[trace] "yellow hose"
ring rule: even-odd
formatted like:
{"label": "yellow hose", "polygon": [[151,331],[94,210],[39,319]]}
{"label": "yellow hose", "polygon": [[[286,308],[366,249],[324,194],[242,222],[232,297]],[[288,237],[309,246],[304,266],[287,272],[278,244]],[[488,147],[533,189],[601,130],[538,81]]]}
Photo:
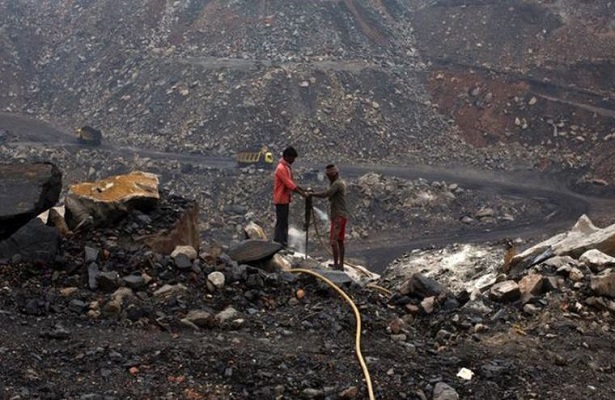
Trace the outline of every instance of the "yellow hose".
{"label": "yellow hose", "polygon": [[359,360],[366,381],[369,398],[371,400],[375,400],[372,385],[371,378],[361,351],[360,340],[361,342],[361,317],[358,309],[350,297],[332,281],[314,271],[303,269],[292,269],[288,271],[294,273],[303,273],[311,275],[325,282],[341,295],[351,307],[355,315],[356,321],[355,351]]}
{"label": "yellow hose", "polygon": [[372,288],[380,291],[384,293],[389,296],[392,296],[393,293],[388,289],[381,286],[374,284],[370,283],[365,286],[368,288]]}

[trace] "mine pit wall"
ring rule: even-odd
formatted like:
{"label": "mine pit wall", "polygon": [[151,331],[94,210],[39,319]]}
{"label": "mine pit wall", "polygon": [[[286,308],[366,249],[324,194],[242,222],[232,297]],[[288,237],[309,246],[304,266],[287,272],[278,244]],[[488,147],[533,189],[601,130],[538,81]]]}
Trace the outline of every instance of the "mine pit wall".
{"label": "mine pit wall", "polygon": [[[589,3],[572,1],[536,4],[527,2],[467,1],[451,1],[417,9],[411,16],[422,54],[429,65],[429,90],[434,102],[442,113],[453,118],[466,142],[479,147],[516,143],[526,146],[541,146],[546,149],[544,161],[537,163],[545,168],[568,166],[580,167],[592,164],[592,174],[610,181],[615,180],[615,167],[610,159],[615,150],[615,19],[602,13],[609,7],[607,1]],[[548,152],[561,158],[553,165],[555,157],[547,156]]]}

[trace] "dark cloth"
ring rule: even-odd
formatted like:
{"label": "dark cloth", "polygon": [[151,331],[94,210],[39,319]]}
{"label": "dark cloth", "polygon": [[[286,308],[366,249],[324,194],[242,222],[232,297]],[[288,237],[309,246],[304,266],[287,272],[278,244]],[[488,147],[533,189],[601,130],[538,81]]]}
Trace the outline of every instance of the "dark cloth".
{"label": "dark cloth", "polygon": [[281,244],[286,247],[288,243],[289,214],[289,204],[275,204],[276,212],[276,221],[274,235],[274,241]]}

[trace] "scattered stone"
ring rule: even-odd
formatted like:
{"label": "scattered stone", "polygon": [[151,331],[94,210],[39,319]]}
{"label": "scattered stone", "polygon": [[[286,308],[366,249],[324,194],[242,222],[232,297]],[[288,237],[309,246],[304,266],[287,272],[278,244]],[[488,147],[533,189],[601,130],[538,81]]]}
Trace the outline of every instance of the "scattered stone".
{"label": "scattered stone", "polygon": [[141,275],[130,275],[128,276],[122,278],[122,279],[126,285],[128,287],[132,289],[139,289],[143,287],[146,283],[145,278]]}
{"label": "scattered stone", "polygon": [[193,310],[188,313],[184,319],[190,322],[196,326],[200,328],[209,327],[213,325],[213,316],[209,313],[205,311],[199,310]]}
{"label": "scattered stone", "polygon": [[590,285],[592,291],[596,294],[600,296],[606,296],[611,298],[615,298],[615,272],[611,269],[607,269],[599,275],[592,276]]}
{"label": "scattered stone", "polygon": [[583,280],[584,279],[584,275],[581,271],[581,270],[576,267],[574,267],[569,271],[569,275],[568,276],[571,281],[575,282],[579,282]]}
{"label": "scattered stone", "polygon": [[489,293],[492,300],[500,302],[510,302],[514,301],[518,299],[520,295],[520,291],[519,286],[516,282],[511,280],[501,282],[497,283],[491,288]]}
{"label": "scattered stone", "polygon": [[180,246],[176,246],[172,253],[171,252],[171,257],[175,259],[179,254],[184,255],[191,261],[197,258],[197,252],[192,246],[182,245]]}
{"label": "scattered stone", "polygon": [[215,318],[220,324],[223,324],[228,321],[235,318],[239,315],[238,311],[233,308],[232,306],[227,307],[227,308],[216,315]]}
{"label": "scattered stone", "polygon": [[435,297],[431,296],[432,297],[427,297],[422,300],[421,303],[421,307],[426,314],[430,314],[433,313],[434,309],[435,301]]}
{"label": "scattered stone", "polygon": [[457,392],[452,387],[447,384],[443,382],[437,382],[434,388],[433,396],[433,400],[459,400],[459,396]]}
{"label": "scattered stone", "polygon": [[605,254],[598,250],[592,249],[584,253],[579,257],[579,261],[596,273],[601,271],[608,267],[615,266],[615,258]]}
{"label": "scattered stone", "polygon": [[218,290],[224,288],[225,284],[225,275],[219,271],[215,271],[215,272],[210,273],[207,278],[208,289],[210,289],[210,291]]}
{"label": "scattered stone", "polygon": [[524,276],[518,284],[522,303],[527,303],[531,298],[535,296],[539,296],[543,291],[543,285],[544,279],[542,275],[538,274],[530,274],[525,276]]}
{"label": "scattered stone", "polygon": [[174,261],[176,266],[178,270],[184,271],[192,269],[193,264],[188,255],[187,255],[183,253],[179,253],[174,257]]}
{"label": "scattered stone", "polygon": [[102,272],[98,274],[97,280],[99,288],[105,291],[109,291],[110,292],[116,290],[120,285],[120,279],[119,274],[115,271],[105,271],[107,272]]}
{"label": "scattered stone", "polygon": [[523,306],[523,312],[529,315],[534,315],[540,312],[540,308],[532,304],[528,303]]}
{"label": "scattered stone", "polygon": [[410,278],[401,285],[399,292],[403,295],[416,296],[414,297],[422,298],[434,296],[438,296],[444,290],[438,282],[420,273],[414,273]]}
{"label": "scattered stone", "polygon": [[91,248],[93,247],[86,246],[84,250],[85,252],[85,262],[86,264],[90,264],[96,262],[98,262],[99,255],[100,253],[99,249]]}
{"label": "scattered stone", "polygon": [[100,274],[99,268],[97,264],[96,263],[92,263],[88,265],[88,284],[90,289],[95,291],[98,287],[98,278]]}
{"label": "scattered stone", "polygon": [[165,284],[164,286],[154,292],[154,296],[162,298],[168,298],[185,294],[188,290],[184,285],[180,284],[173,285]]}
{"label": "scattered stone", "polygon": [[244,229],[246,235],[248,239],[268,240],[267,239],[267,237],[262,227],[252,221],[250,221]]}

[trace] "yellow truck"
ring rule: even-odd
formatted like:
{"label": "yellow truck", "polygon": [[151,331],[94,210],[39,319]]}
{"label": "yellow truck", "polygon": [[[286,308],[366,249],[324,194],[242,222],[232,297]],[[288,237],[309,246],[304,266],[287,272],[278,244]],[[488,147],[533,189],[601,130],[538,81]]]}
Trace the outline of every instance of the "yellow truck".
{"label": "yellow truck", "polygon": [[263,168],[273,168],[274,163],[273,154],[265,144],[259,151],[241,151],[236,154],[236,160],[239,167],[244,167],[252,165]]}
{"label": "yellow truck", "polygon": [[76,130],[78,142],[82,144],[96,146],[100,146],[102,141],[102,132],[89,126],[85,126]]}

